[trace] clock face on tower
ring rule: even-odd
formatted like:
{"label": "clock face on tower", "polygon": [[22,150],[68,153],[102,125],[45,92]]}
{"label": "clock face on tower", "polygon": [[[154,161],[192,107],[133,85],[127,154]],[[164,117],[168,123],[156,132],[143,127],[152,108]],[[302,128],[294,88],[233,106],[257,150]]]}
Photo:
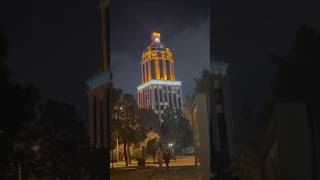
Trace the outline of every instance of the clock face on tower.
{"label": "clock face on tower", "polygon": [[158,43],[160,42],[160,38],[156,37],[158,38],[155,38],[155,42]]}

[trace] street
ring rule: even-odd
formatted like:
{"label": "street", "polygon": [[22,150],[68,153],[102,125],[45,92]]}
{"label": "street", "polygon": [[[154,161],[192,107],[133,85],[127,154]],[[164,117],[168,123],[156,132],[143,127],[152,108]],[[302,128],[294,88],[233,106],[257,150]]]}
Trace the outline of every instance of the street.
{"label": "street", "polygon": [[133,165],[129,167],[125,167],[123,163],[118,163],[114,164],[114,168],[111,173],[111,179],[114,180],[129,180],[127,179],[134,180],[169,180],[173,179],[186,180],[197,180],[197,168],[194,167],[194,156],[177,156],[176,160],[170,160],[170,170],[165,170],[165,163],[163,163],[163,168],[162,173],[157,164],[153,164],[153,160],[149,158],[147,159],[147,163],[145,168],[138,168],[133,160]]}

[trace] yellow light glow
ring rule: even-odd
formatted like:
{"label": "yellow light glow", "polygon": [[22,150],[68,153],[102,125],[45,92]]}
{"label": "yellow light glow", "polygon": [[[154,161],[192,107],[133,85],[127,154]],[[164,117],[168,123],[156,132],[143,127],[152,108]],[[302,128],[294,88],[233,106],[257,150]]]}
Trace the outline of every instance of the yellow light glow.
{"label": "yellow light glow", "polygon": [[153,37],[157,37],[160,38],[160,33],[154,32],[153,33]]}
{"label": "yellow light glow", "polygon": [[158,58],[156,61],[155,59],[156,71],[156,79],[160,80],[158,79],[160,79],[160,68],[159,70],[160,67]]}

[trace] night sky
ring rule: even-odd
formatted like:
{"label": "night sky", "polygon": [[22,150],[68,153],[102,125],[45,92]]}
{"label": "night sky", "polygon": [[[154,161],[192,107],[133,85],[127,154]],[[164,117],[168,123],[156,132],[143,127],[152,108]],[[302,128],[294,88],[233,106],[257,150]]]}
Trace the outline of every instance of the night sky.
{"label": "night sky", "polygon": [[[85,120],[87,112],[86,86],[84,82],[96,73],[101,59],[100,24],[98,4],[96,0],[64,0],[46,1],[42,0],[18,1],[0,1],[0,29],[8,38],[10,44],[7,62],[12,71],[13,80],[22,84],[33,83],[39,88],[44,98],[48,98],[66,101],[77,106],[81,119]],[[304,1],[293,0],[289,1],[267,0],[262,1],[248,0],[221,0],[214,2],[214,46],[216,59],[226,59],[232,64],[229,70],[234,110],[238,112],[243,101],[251,101],[258,106],[263,104],[270,91],[271,81],[273,79],[274,69],[268,57],[271,52],[284,56],[292,42],[296,29],[302,24],[320,26],[319,1]],[[184,82],[184,93],[192,94],[193,79],[199,76],[202,69],[208,66],[209,60],[209,33],[208,0],[113,0],[111,11],[111,64],[115,77],[115,85],[124,89],[128,92],[134,93],[140,77],[139,61],[141,53],[149,44],[150,32],[157,31],[161,33],[163,43],[172,50],[175,59],[176,77]]]}

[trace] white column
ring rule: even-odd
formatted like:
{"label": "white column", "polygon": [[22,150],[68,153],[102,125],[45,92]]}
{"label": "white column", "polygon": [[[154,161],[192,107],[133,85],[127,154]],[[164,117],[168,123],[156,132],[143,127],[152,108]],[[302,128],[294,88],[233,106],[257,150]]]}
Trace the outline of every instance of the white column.
{"label": "white column", "polygon": [[159,114],[161,110],[160,106],[161,108],[160,103],[160,90],[157,86],[157,90],[158,100],[157,99],[158,108]]}
{"label": "white column", "polygon": [[171,93],[172,105],[172,109],[173,111],[176,107],[174,103],[174,96],[173,91],[175,91],[175,88],[174,90],[172,85],[171,89]]}
{"label": "white column", "polygon": [[167,87],[166,95],[167,97],[167,101],[168,107],[170,107],[170,103],[169,94],[170,90],[169,92],[169,87]]}
{"label": "white column", "polygon": [[179,90],[180,92],[180,98],[181,108],[182,112],[184,108],[182,107],[184,107],[183,104],[183,99],[182,88],[181,86]]}
{"label": "white column", "polygon": [[152,103],[152,110],[155,110],[155,92],[153,91],[155,91],[154,87],[152,87],[151,92],[151,97],[152,101],[151,99]]}
{"label": "white column", "polygon": [[176,103],[177,109],[180,109],[178,99],[178,91],[180,91],[176,89],[175,98],[176,96],[176,101],[177,105]]}

